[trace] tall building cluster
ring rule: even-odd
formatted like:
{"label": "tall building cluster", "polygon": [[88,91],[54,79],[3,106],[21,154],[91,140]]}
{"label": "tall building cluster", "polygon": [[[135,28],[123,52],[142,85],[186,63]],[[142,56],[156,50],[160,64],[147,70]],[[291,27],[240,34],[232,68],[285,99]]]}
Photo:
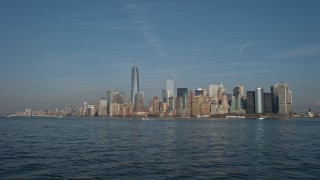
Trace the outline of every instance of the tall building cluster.
{"label": "tall building cluster", "polygon": [[144,92],[140,90],[139,71],[138,67],[134,65],[131,70],[131,77],[130,96],[127,100],[125,93],[120,91],[108,90],[105,98],[101,98],[99,103],[91,103],[89,104],[85,102],[79,110],[81,116],[146,116],[169,117],[199,117],[222,116],[229,114],[234,115],[259,115],[270,114],[286,116],[292,114],[292,95],[287,83],[277,83],[271,86],[270,92],[265,92],[263,88],[258,87],[254,90],[246,91],[244,85],[241,84],[233,88],[232,93],[228,94],[225,89],[222,83],[218,84],[210,84],[208,90],[205,88],[198,88],[193,91],[185,87],[174,88],[174,79],[168,77],[165,81],[165,86],[162,90],[162,99],[155,96],[149,101],[149,105],[144,103]]}
{"label": "tall building cluster", "polygon": [[281,82],[283,83],[277,83],[271,86],[270,90],[272,91],[269,93],[264,92],[264,90],[260,87],[256,88],[255,91],[248,91],[247,94],[247,114],[271,114],[288,115],[292,114],[292,92],[290,91],[287,83]]}
{"label": "tall building cluster", "polygon": [[[262,115],[288,116],[292,114],[292,93],[289,89],[288,84],[283,82],[272,85],[268,93],[260,86],[253,90],[245,91],[245,87],[241,84],[233,88],[232,93],[227,93],[222,83],[218,84],[210,84],[208,89],[201,87],[194,90],[190,90],[185,87],[179,87],[175,89],[173,78],[166,78],[164,89],[162,89],[162,98],[155,96],[146,105],[145,100],[144,91],[140,90],[139,69],[135,64],[131,70],[130,96],[128,98],[124,92],[116,90],[107,90],[106,95],[98,101],[88,102],[84,102],[82,106],[77,109],[69,106],[61,112],[38,112],[38,114],[55,114],[59,115],[63,113],[68,116],[98,116],[103,117],[107,116],[114,117],[119,117],[135,116],[144,117],[148,116],[165,117],[222,117],[226,115],[245,115],[249,116]],[[28,109],[20,114],[29,115],[33,113]]]}

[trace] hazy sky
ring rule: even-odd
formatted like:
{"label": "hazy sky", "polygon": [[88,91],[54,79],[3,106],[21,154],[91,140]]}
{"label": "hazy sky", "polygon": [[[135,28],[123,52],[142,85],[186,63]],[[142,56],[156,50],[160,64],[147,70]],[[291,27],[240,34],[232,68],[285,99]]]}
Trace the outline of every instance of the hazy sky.
{"label": "hazy sky", "polygon": [[120,1],[113,0],[89,1],[73,0],[36,1],[32,0],[24,1],[0,0],[0,113],[22,110],[28,107],[35,109],[47,109],[62,108],[67,105],[79,106],[85,101],[97,100],[106,96],[106,90],[111,89],[120,90],[129,95],[131,68],[135,61],[140,71],[140,86],[148,99],[161,95],[161,89],[165,87],[165,79],[172,76],[175,80],[175,87],[186,87],[192,90],[201,87],[208,89],[209,84],[222,82],[230,94],[235,85],[244,84],[247,91],[260,86],[270,93],[270,86],[277,82],[287,82],[293,93],[295,109],[311,107],[315,108],[320,107],[319,67],[320,63],[320,0],[286,0],[265,1],[255,0],[248,1],[242,0],[190,0]]}

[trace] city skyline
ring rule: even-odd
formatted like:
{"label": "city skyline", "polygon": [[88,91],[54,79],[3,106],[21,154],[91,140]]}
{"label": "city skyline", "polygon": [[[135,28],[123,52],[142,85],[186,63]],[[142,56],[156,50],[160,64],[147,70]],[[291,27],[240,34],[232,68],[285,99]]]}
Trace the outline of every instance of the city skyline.
{"label": "city skyline", "polygon": [[135,99],[135,95],[140,92],[139,83],[139,70],[135,63],[133,67],[132,66],[131,75],[131,82],[130,95],[130,99],[133,103],[134,105]]}
{"label": "city skyline", "polygon": [[319,9],[320,1],[270,1],[266,2],[246,1],[173,1],[95,1],[95,3],[84,1],[55,1],[51,2],[35,1],[15,1],[0,1],[0,17],[2,24],[0,31],[0,57],[1,61],[0,74],[0,113],[13,112],[30,107],[37,109],[53,109],[79,105],[86,101],[97,100],[106,96],[106,91],[112,89],[122,91],[130,97],[130,71],[135,61],[139,69],[140,89],[144,89],[146,102],[156,96],[161,98],[161,90],[165,88],[165,79],[169,77],[174,78],[174,94],[177,88],[184,87],[191,89],[204,88],[209,90],[209,85],[223,83],[226,92],[231,93],[234,87],[243,84],[247,90],[254,90],[259,86],[269,92],[270,86],[278,82],[287,82],[293,92],[294,101],[293,106],[295,111],[306,110],[310,108],[320,111],[320,98],[318,94],[320,87],[317,83],[320,52],[320,26],[317,19],[320,15]]}
{"label": "city skyline", "polygon": [[[255,91],[247,91],[247,96],[244,95],[245,86],[241,85],[235,87],[232,94],[226,93],[223,85],[210,84],[209,88],[210,93],[205,89],[199,88],[195,90],[190,90],[188,95],[188,88],[177,88],[177,96],[172,95],[167,99],[170,90],[174,83],[172,79],[166,78],[166,86],[162,103],[157,96],[153,97],[148,106],[144,106],[144,95],[143,91],[135,94],[135,101],[127,100],[125,92],[110,90],[107,91],[107,98],[101,98],[99,103],[96,101],[89,102],[84,102],[82,106],[78,107],[66,106],[64,110],[58,110],[52,111],[48,109],[44,110],[33,110],[29,107],[24,111],[19,111],[14,114],[9,115],[8,117],[17,116],[37,116],[58,117],[69,116],[92,117],[96,116],[103,117],[146,117],[150,116],[155,117],[191,117],[195,118],[210,117],[231,117],[242,118],[247,117],[254,118],[258,117],[263,118],[268,117],[272,118],[287,117],[314,117],[312,112],[309,108],[308,112],[292,112],[292,101],[293,103],[292,93],[287,83],[281,82],[270,86],[271,92],[266,92],[260,87],[256,88]],[[219,87],[212,89],[210,87]]]}

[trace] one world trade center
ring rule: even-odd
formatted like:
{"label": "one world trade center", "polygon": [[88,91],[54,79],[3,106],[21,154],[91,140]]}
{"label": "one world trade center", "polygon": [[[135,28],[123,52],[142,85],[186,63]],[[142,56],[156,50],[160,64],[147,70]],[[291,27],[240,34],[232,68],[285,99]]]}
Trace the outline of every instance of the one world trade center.
{"label": "one world trade center", "polygon": [[139,94],[139,71],[137,66],[135,64],[132,68],[131,75],[131,83],[130,96],[132,103],[133,105],[134,103],[135,96],[138,92]]}

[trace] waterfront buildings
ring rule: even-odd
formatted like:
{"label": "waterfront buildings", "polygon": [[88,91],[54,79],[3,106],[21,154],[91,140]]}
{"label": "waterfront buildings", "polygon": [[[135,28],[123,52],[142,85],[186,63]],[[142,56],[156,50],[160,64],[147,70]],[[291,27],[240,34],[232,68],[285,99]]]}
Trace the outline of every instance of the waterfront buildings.
{"label": "waterfront buildings", "polygon": [[89,115],[88,110],[88,103],[86,102],[84,102],[83,106],[83,110],[82,115],[84,116],[88,116]]}
{"label": "waterfront buildings", "polygon": [[292,93],[289,89],[287,83],[277,83],[273,85],[270,87],[271,91],[272,92],[268,93],[264,92],[262,88],[258,87],[255,91],[249,91],[247,92],[246,107],[247,114],[276,114],[282,116],[287,116],[292,114]]}
{"label": "waterfront buildings", "polygon": [[73,112],[73,107],[71,106],[67,106],[66,108],[65,115],[68,116],[72,116]]}
{"label": "waterfront buildings", "polygon": [[[148,115],[164,117],[172,116],[173,117],[204,117],[215,116],[220,117],[227,114],[239,115],[240,114],[247,114],[252,117],[259,116],[282,117],[292,115],[292,92],[290,91],[287,83],[277,83],[271,86],[271,92],[265,92],[260,86],[253,91],[246,91],[246,96],[242,96],[244,87],[241,85],[233,88],[233,94],[227,94],[222,85],[219,85],[217,93],[213,92],[211,87],[211,93],[206,94],[204,89],[190,90],[189,94],[187,88],[177,88],[177,97],[172,96],[162,101],[156,95],[149,103],[149,107],[144,107],[144,93],[141,91],[135,95],[134,104],[129,100],[128,102],[126,95],[122,91],[108,90],[106,98],[102,98],[98,101],[84,102],[81,107],[73,109],[73,106],[67,106],[63,111],[63,115],[94,116],[123,116],[142,116],[144,117]],[[16,115],[48,115],[52,113],[47,110],[45,111],[33,111],[32,113],[30,108],[25,111]],[[170,94],[165,89],[165,95]],[[61,112],[56,111],[56,114],[61,114]]]}
{"label": "waterfront buildings", "polygon": [[175,105],[176,115],[177,116],[183,117],[190,116],[189,113],[189,104],[188,89],[186,88],[177,88],[177,96],[175,101]]}
{"label": "waterfront buildings", "polygon": [[120,104],[116,103],[111,103],[110,107],[109,116],[112,116],[110,117],[115,116],[119,116],[120,114]]}
{"label": "waterfront buildings", "polygon": [[143,112],[144,108],[144,97],[142,93],[138,93],[135,95],[134,106],[134,112]]}
{"label": "waterfront buildings", "polygon": [[149,106],[149,110],[150,114],[152,114],[154,116],[159,116],[160,114],[160,104],[159,100],[157,96],[154,96],[152,100],[151,102],[150,100]]}
{"label": "waterfront buildings", "polygon": [[100,100],[98,113],[100,117],[107,116],[107,102],[106,98],[101,98]]}
{"label": "waterfront buildings", "polygon": [[132,116],[133,112],[132,113],[132,108],[130,103],[125,103],[121,105],[120,110],[120,115],[123,117]]}
{"label": "waterfront buildings", "polygon": [[121,104],[127,103],[126,102],[126,96],[124,92],[118,91],[109,90],[108,92],[107,90],[107,100],[106,98],[107,104],[107,114],[110,116],[119,116],[120,112],[120,108]]}
{"label": "waterfront buildings", "polygon": [[[216,116],[220,117],[227,114],[258,114],[259,117],[263,114],[277,114],[281,116],[286,116],[292,114],[292,92],[290,91],[287,83],[277,83],[271,86],[271,93],[265,92],[260,86],[253,91],[248,91],[245,93],[243,84],[233,88],[232,94],[227,93],[222,83],[219,85],[209,84],[209,91],[203,88],[192,90],[188,93],[188,88],[183,87],[176,89],[176,98],[174,94],[174,81],[171,77],[166,79],[166,87],[162,91],[162,97],[160,100],[156,95],[149,103],[149,107],[145,107],[144,99],[144,92],[139,89],[139,69],[134,65],[131,70],[131,76],[130,99],[128,100],[125,92],[114,90],[108,90],[105,97],[101,98],[100,101],[94,101],[90,103],[85,102],[78,110],[73,111],[70,107],[66,107],[64,115],[75,114],[81,116],[145,116],[150,115],[155,116],[166,117],[170,116],[175,117],[201,117]],[[23,114],[30,114],[27,111]]]}
{"label": "waterfront buildings", "polygon": [[89,116],[93,117],[94,115],[95,117],[95,108],[93,104],[89,104],[88,107],[88,112]]}
{"label": "waterfront buildings", "polygon": [[200,116],[200,106],[203,101],[203,97],[201,96],[195,96],[193,97],[191,103],[192,101],[192,112],[191,114],[193,117]]}

